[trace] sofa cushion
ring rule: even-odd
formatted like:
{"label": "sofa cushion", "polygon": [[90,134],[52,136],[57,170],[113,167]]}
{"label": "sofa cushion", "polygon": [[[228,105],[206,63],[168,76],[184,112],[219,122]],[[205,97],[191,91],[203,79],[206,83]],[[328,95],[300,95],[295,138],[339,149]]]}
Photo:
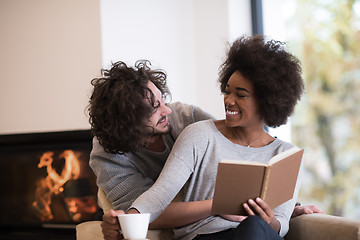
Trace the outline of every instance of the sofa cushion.
{"label": "sofa cushion", "polygon": [[309,214],[305,215],[302,215],[291,219],[290,224],[290,228],[288,233],[285,237],[286,240],[320,240],[324,239],[329,240],[337,240],[341,239],[352,240],[360,240],[360,221],[358,220],[335,216],[331,215],[321,214]]}

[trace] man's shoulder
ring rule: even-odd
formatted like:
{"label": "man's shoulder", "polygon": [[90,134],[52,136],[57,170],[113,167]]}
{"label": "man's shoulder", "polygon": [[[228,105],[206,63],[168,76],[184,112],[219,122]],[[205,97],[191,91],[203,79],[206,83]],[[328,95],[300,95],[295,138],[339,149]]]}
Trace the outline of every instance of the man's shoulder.
{"label": "man's shoulder", "polygon": [[170,110],[181,110],[186,111],[191,110],[194,106],[192,105],[180,102],[174,102],[167,105],[172,109]]}
{"label": "man's shoulder", "polygon": [[101,145],[99,141],[95,136],[93,139],[92,149],[90,153],[90,165],[92,165],[96,163],[102,163],[107,164],[114,163],[118,164],[121,163],[125,163],[132,159],[133,157],[133,153],[129,153],[119,154],[106,152],[102,146]]}
{"label": "man's shoulder", "polygon": [[193,105],[180,102],[173,102],[175,103],[168,104],[168,105],[172,111],[172,114],[170,114],[170,118],[174,119],[176,121],[180,121],[189,122],[189,124],[199,121],[209,119],[214,119],[214,117],[210,114],[202,110],[200,107]]}
{"label": "man's shoulder", "polygon": [[191,105],[179,102],[175,102],[168,105],[171,108],[172,112],[169,117],[170,124],[172,125],[172,134],[175,138],[175,140],[178,136],[183,130],[183,129],[189,125],[194,123],[200,121],[213,118],[211,115],[203,111],[198,107]]}

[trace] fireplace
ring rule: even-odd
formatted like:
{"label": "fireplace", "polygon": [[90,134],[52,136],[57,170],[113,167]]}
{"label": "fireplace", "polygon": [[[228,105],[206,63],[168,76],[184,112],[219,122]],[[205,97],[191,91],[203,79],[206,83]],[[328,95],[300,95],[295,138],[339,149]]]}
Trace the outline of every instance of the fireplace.
{"label": "fireplace", "polygon": [[78,131],[50,132],[25,134],[0,135],[0,239],[75,239],[75,226],[82,222],[96,219],[99,211],[96,197],[97,189],[94,175],[88,164],[91,148],[92,138],[90,130],[80,130]]}

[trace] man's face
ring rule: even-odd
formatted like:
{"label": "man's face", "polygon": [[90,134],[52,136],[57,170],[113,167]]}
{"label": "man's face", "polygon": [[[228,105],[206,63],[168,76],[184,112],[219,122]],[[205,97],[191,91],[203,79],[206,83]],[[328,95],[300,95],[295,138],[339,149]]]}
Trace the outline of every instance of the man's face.
{"label": "man's face", "polygon": [[[161,91],[150,81],[148,81],[148,87],[152,92],[154,96],[154,101],[158,107],[154,109],[153,113],[149,119],[145,124],[149,127],[147,128],[149,135],[157,135],[167,133],[169,132],[170,128],[167,116],[172,112],[170,108],[166,106],[164,100],[163,100]],[[147,103],[150,104],[150,102]]]}

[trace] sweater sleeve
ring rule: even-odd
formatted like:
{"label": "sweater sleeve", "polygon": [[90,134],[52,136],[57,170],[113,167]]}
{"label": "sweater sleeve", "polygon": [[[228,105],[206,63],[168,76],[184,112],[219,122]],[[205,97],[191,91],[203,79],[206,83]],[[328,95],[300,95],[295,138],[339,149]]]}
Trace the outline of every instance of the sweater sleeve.
{"label": "sweater sleeve", "polygon": [[166,208],[185,184],[193,173],[197,162],[198,156],[203,156],[207,145],[207,142],[203,136],[198,134],[200,131],[195,122],[195,124],[188,126],[179,136],[158,178],[152,187],[135,200],[131,207],[136,209],[141,213],[151,213],[150,221],[155,220]]}
{"label": "sweater sleeve", "polygon": [[114,209],[119,209],[126,210],[136,198],[149,188],[153,184],[153,180],[147,177],[144,177],[136,168],[130,159],[125,155],[114,154],[106,153],[96,138],[94,138],[92,151],[90,155],[90,163],[89,163],[97,178],[97,184],[104,192],[107,198],[112,204]]}
{"label": "sweater sleeve", "polygon": [[189,166],[178,156],[174,154],[172,157],[169,157],[159,177],[154,184],[149,190],[145,192],[138,198],[134,202],[131,207],[137,209],[141,213],[151,213],[150,221],[151,222],[157,218],[161,214],[174,198],[184,185],[191,174],[193,169]]}

